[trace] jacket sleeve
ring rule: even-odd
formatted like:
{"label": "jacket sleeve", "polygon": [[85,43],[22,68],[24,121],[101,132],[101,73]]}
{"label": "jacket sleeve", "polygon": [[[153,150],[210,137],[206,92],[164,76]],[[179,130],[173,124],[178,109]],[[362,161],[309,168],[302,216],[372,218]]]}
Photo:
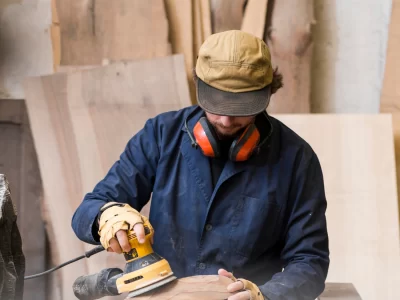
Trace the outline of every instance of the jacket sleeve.
{"label": "jacket sleeve", "polygon": [[325,214],[327,205],[324,188],[323,175],[319,161],[315,153],[311,151],[311,155],[301,161],[294,175],[294,183],[289,193],[290,197],[288,205],[289,209],[289,214],[283,250],[281,253],[281,257],[285,263],[284,271],[274,275],[269,282],[260,287],[263,294],[272,300],[304,300],[302,299],[312,300],[316,299],[323,291],[330,261],[329,256],[329,245],[326,219]]}
{"label": "jacket sleeve", "polygon": [[154,128],[152,118],[146,122],[144,127],[130,139],[120,157],[113,165],[103,179],[97,183],[92,192],[87,193],[72,217],[72,227],[77,237],[82,241],[93,244],[100,244],[96,219],[100,209],[105,203],[113,201],[115,202],[128,203],[134,208],[139,211],[144,207],[149,200],[152,192],[159,156],[159,149]]}

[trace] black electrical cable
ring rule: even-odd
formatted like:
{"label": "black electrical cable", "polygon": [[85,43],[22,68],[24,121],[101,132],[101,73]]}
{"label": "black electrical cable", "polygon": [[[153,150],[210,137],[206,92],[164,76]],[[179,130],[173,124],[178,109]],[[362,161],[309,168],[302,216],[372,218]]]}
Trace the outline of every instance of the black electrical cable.
{"label": "black electrical cable", "polygon": [[68,261],[44,272],[33,275],[28,276],[24,277],[24,281],[25,280],[36,278],[52,272],[60,268],[77,261],[81,259],[86,257],[87,258],[91,256],[104,250],[105,250],[103,246],[100,245],[88,251],[83,255]]}

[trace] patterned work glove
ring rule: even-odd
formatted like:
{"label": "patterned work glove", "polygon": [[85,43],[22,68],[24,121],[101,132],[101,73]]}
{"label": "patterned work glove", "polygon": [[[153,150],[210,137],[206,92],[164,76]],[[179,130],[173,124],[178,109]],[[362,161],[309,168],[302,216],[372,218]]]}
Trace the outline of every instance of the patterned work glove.
{"label": "patterned work glove", "polygon": [[104,248],[107,249],[110,247],[109,241],[112,239],[119,230],[132,230],[135,225],[139,223],[144,223],[146,217],[140,214],[137,210],[133,209],[130,205],[122,203],[113,202],[109,202],[101,208],[102,213],[101,213],[99,221],[99,229],[98,233],[100,237],[100,241]]}

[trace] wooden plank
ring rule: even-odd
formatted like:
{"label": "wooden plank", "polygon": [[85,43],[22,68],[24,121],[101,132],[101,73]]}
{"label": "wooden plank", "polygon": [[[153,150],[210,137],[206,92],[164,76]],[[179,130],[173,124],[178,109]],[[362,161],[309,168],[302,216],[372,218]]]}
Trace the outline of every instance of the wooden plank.
{"label": "wooden plank", "polygon": [[[178,109],[191,104],[187,85],[183,55],[175,55],[151,60],[114,63],[106,66],[33,78],[29,78],[25,83],[29,116],[31,121],[44,187],[46,205],[49,213],[47,217],[56,236],[63,236],[63,239],[54,239],[53,246],[58,254],[59,262],[81,255],[84,250],[92,249],[92,245],[85,244],[77,240],[70,227],[72,215],[86,193],[93,190],[94,186],[106,173],[111,166],[119,157],[129,139],[141,128],[147,119],[165,111]],[[124,267],[124,261],[111,253],[102,252],[86,261],[75,262],[73,269],[61,268],[63,299],[74,298],[71,285],[78,276],[95,272],[106,267]]]}
{"label": "wooden plank", "polygon": [[212,32],[215,33],[235,29],[240,30],[242,22],[244,11],[244,7],[246,0],[211,0],[211,14]]}
{"label": "wooden plank", "polygon": [[318,155],[323,170],[326,194],[328,203],[327,218],[330,243],[331,262],[327,282],[352,282],[363,299],[400,299],[400,260],[398,211],[392,122],[390,114],[367,115],[361,114],[348,114],[344,115],[330,114],[277,114],[276,117],[292,129],[308,142]]}
{"label": "wooden plank", "polygon": [[271,27],[266,32],[265,40],[270,47],[273,67],[278,67],[283,76],[284,87],[271,97],[271,101],[268,110],[271,113],[306,113],[310,112],[310,88],[312,49],[312,40],[311,27],[315,23],[313,9],[313,0],[281,0],[274,2],[271,21]]}
{"label": "wooden plank", "polygon": [[166,9],[169,27],[169,35],[172,47],[172,52],[175,54],[184,54],[185,67],[191,100],[191,103],[196,103],[196,96],[192,73],[194,65],[193,57],[194,39],[193,8],[192,0],[165,0]]}
{"label": "wooden plank", "polygon": [[171,299],[178,300],[215,300],[226,299],[236,293],[227,293],[227,286],[232,282],[229,278],[216,275],[205,275],[201,276],[196,276],[181,278],[157,289],[142,295],[136,296],[135,299],[142,300],[151,300],[155,299],[160,300],[167,300]]}
{"label": "wooden plank", "polygon": [[68,1],[56,0],[61,34],[61,65],[100,65],[103,59],[139,59],[163,56],[171,54],[171,47],[168,41],[168,25],[163,0],[151,0],[147,1],[135,0],[115,0],[111,1],[105,0],[74,0]]}
{"label": "wooden plank", "polygon": [[[24,106],[23,117],[23,123],[21,127],[20,186],[19,214],[18,225],[20,230],[23,243],[23,251],[26,258],[26,267],[25,274],[28,275],[40,273],[47,269],[47,264],[46,237],[45,226],[42,217],[42,209],[41,205],[43,198],[43,192],[41,178],[38,164],[28,117],[25,107]],[[38,278],[29,280],[25,282],[24,289],[24,300],[47,299],[48,295],[47,290],[47,277],[40,277]]]}
{"label": "wooden plank", "polygon": [[207,39],[212,33],[211,13],[210,0],[200,0],[201,20],[202,28],[203,40]]}
{"label": "wooden plank", "polygon": [[[39,170],[36,159],[36,154],[33,143],[27,118],[24,101],[14,100],[0,100],[0,173],[6,174],[12,191],[13,202],[16,206],[18,214],[17,223],[22,240],[22,248],[26,259],[25,270],[25,274],[29,275],[43,272],[46,268],[46,240],[44,224],[42,220],[40,203],[42,190]],[[32,280],[26,281],[24,285],[24,299],[28,300],[33,299],[47,299],[46,284],[46,278],[42,277]]]}
{"label": "wooden plank", "polygon": [[317,300],[362,300],[362,299],[352,283],[326,283],[325,289],[323,293],[319,296]]}
{"label": "wooden plank", "polygon": [[380,111],[384,113],[391,113],[392,115],[394,134],[395,146],[396,164],[397,178],[398,198],[400,201],[400,87],[400,59],[398,54],[400,50],[400,0],[393,0],[392,5],[392,13],[389,28],[389,34],[388,38],[386,60],[384,77],[381,95]]}
{"label": "wooden plank", "polygon": [[264,32],[267,15],[268,0],[248,0],[246,6],[242,23],[241,28],[242,31],[247,32],[261,39],[264,39]]}

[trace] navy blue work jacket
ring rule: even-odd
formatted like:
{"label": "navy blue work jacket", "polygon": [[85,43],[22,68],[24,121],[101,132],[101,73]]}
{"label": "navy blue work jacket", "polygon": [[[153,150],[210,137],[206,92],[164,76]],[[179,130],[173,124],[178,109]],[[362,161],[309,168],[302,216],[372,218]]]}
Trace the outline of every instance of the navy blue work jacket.
{"label": "navy blue work jacket", "polygon": [[323,176],[318,158],[308,143],[277,119],[269,116],[273,130],[264,148],[245,162],[227,161],[214,188],[212,183],[209,159],[198,149],[193,148],[185,127],[185,118],[194,110],[193,115],[187,122],[190,131],[203,113],[197,105],[176,111],[166,112],[148,120],[142,129],[129,140],[119,159],[100,182],[85,197],[73,216],[72,227],[78,238],[87,243],[100,244],[95,220],[100,208],[108,201],[128,203],[139,212],[151,197],[152,201],[149,220],[155,231],[153,249],[169,262],[174,273],[178,278],[204,274],[217,274],[219,267],[233,272],[236,278],[244,278],[257,284],[265,296],[272,300],[283,299],[315,299],[323,290],[329,264],[328,236],[325,214],[327,205],[324,191]]}

